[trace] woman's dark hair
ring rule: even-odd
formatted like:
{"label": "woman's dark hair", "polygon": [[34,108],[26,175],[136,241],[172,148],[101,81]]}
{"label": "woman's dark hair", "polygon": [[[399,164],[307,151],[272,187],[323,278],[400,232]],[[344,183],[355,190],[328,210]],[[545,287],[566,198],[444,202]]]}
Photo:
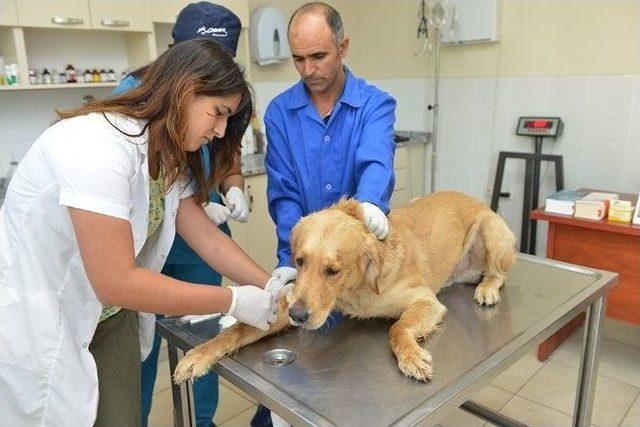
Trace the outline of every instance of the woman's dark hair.
{"label": "woman's dark hair", "polygon": [[[217,42],[205,39],[195,39],[176,44],[143,69],[139,75],[141,82],[138,87],[119,95],[104,99],[70,111],[58,111],[58,115],[62,119],[93,113],[116,113],[149,121],[149,149],[158,150],[161,163],[166,173],[168,184],[173,184],[189,167],[196,186],[194,197],[200,204],[209,201],[208,192],[227,176],[240,151],[241,140],[251,119],[253,105],[251,91],[241,68]],[[241,94],[241,101],[235,114],[229,118],[224,138],[212,140],[208,145],[212,173],[206,178],[201,152],[186,152],[182,148],[186,132],[186,108],[189,100],[196,96],[227,96]]]}

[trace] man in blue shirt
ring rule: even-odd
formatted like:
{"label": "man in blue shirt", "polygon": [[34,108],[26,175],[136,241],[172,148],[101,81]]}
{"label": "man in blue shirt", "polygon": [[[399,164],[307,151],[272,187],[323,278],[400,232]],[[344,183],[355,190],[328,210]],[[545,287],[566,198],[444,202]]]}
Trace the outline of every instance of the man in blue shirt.
{"label": "man in blue shirt", "polygon": [[393,127],[395,120],[395,100],[389,95],[353,75],[342,63],[347,54],[349,39],[344,37],[341,18],[337,11],[323,3],[307,3],[297,10],[290,19],[288,36],[294,63],[302,80],[275,98],[269,105],[264,118],[268,141],[265,163],[268,176],[268,197],[270,213],[276,225],[278,237],[278,267],[273,274],[295,278],[289,242],[291,229],[301,217],[331,205],[344,196],[353,197],[361,202],[366,226],[381,240],[387,235],[388,227],[386,215],[389,211],[389,201],[395,182],[393,167],[394,150]]}
{"label": "man in blue shirt", "polygon": [[[384,239],[388,231],[389,200],[395,184],[393,165],[395,145],[393,138],[393,127],[395,120],[395,100],[387,94],[353,75],[342,63],[347,54],[349,39],[344,37],[342,21],[337,11],[327,4],[315,2],[305,4],[294,12],[289,22],[288,37],[294,64],[301,77],[299,82],[278,96],[269,104],[264,118],[268,142],[265,163],[268,176],[267,192],[270,212],[276,226],[278,241],[278,264],[272,275],[287,283],[297,277],[296,269],[292,265],[289,237],[292,229],[301,217],[335,203],[343,196],[353,197],[361,202],[365,226],[380,239]],[[252,426],[271,426],[267,408],[260,406],[251,422]],[[284,421],[275,416],[273,425],[284,425]]]}

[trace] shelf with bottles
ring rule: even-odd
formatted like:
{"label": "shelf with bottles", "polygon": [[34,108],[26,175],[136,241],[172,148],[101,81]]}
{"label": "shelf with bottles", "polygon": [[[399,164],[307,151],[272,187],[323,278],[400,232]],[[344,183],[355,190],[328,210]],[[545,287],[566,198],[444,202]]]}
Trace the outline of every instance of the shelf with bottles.
{"label": "shelf with bottles", "polygon": [[[64,89],[84,87],[107,87],[116,86],[123,76],[123,70],[133,70],[150,62],[156,55],[156,41],[153,33],[123,33],[100,31],[78,31],[58,29],[26,28],[13,27],[9,28],[0,27],[0,56],[4,56],[4,64],[16,64],[18,69],[18,82],[14,85],[0,85],[0,90],[55,89]],[[77,73],[77,83],[66,83],[62,75],[66,73],[69,64],[73,64]],[[90,82],[84,82],[84,73],[86,69],[107,75],[112,70],[111,76],[97,79],[93,76]],[[45,68],[49,74],[50,82],[36,81],[37,73],[43,74]]]}

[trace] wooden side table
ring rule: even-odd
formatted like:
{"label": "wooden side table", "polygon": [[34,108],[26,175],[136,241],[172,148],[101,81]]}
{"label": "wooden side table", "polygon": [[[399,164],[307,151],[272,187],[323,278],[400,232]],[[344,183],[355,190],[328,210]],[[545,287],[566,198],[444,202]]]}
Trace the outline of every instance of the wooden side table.
{"label": "wooden side table", "polygon": [[[569,216],[546,213],[542,207],[531,212],[530,219],[548,221],[549,225],[548,230],[546,256],[548,258],[619,273],[619,284],[610,291],[607,308],[607,316],[640,325],[640,226],[604,220],[597,221],[576,218]],[[545,361],[556,348],[583,323],[584,314],[574,319],[541,344],[538,349],[538,360]],[[621,199],[636,202],[637,194],[619,193]]]}

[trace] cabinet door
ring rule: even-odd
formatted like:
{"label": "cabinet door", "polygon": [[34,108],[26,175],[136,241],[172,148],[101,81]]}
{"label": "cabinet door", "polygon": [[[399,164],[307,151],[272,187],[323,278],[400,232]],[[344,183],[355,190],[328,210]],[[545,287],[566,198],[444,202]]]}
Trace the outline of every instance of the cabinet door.
{"label": "cabinet door", "polygon": [[164,0],[160,1],[154,1],[151,5],[151,11],[152,21],[158,23],[175,23],[178,13],[190,2],[186,0]]}
{"label": "cabinet door", "polygon": [[20,26],[54,28],[79,29],[90,29],[89,6],[86,0],[60,0],[52,1],[30,0],[16,0],[17,13],[19,18],[18,22]]}
{"label": "cabinet door", "polygon": [[277,240],[275,226],[268,212],[268,207],[266,191],[267,181],[267,176],[265,174],[246,178],[245,184],[247,196],[250,198],[250,206],[251,212],[249,220],[247,224],[247,240],[250,254],[255,261],[266,270],[270,271],[276,266],[277,262],[276,252],[277,246]]}
{"label": "cabinet door", "polygon": [[149,32],[153,30],[150,9],[148,0],[89,0],[90,11],[92,28],[96,29],[122,31],[142,31]]}
{"label": "cabinet door", "polygon": [[0,25],[13,26],[19,25],[18,24],[16,8],[15,0],[0,0]]}

